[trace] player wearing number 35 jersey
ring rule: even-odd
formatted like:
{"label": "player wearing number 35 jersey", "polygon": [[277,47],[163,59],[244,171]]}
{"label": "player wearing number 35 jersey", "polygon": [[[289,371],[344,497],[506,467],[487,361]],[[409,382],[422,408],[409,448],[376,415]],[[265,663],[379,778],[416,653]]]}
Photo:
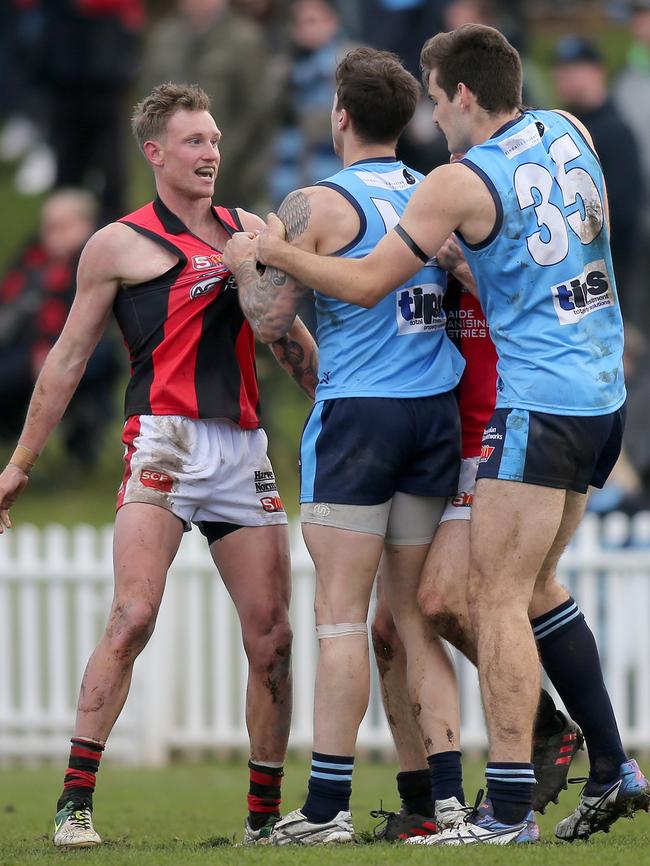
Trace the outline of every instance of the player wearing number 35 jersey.
{"label": "player wearing number 35 jersey", "polygon": [[568,117],[552,111],[527,111],[500,129],[490,139],[470,149],[462,162],[485,182],[494,200],[497,216],[491,235],[479,244],[463,243],[499,355],[496,412],[485,432],[479,477],[522,480],[585,493],[589,484],[602,486],[619,453],[625,391],[622,362],[623,332],[605,218],[605,191],[600,162],[581,132]]}

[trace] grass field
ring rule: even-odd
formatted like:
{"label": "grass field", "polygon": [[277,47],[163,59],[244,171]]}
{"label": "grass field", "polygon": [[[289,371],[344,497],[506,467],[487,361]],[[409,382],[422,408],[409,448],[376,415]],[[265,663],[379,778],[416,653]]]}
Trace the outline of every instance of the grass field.
{"label": "grass field", "polygon": [[[267,862],[274,864],[392,864],[396,862],[456,864],[521,864],[595,866],[650,863],[650,816],[643,814],[633,821],[620,820],[609,835],[597,834],[591,842],[569,844],[552,841],[555,822],[572,810],[581,786],[573,785],[540,821],[544,842],[536,846],[489,847],[458,849],[437,849],[375,844],[306,849],[234,848],[233,843],[241,840],[247,779],[244,759],[193,766],[181,763],[162,770],[138,770],[110,766],[110,757],[101,771],[95,807],[96,826],[106,843],[97,849],[65,853],[53,849],[50,840],[53,806],[60,787],[62,768],[1,770],[0,775],[0,865],[73,863],[156,866],[192,864],[249,864]],[[369,831],[377,822],[367,814],[383,800],[386,808],[398,807],[394,780],[396,766],[359,760],[355,773],[352,809],[357,831]],[[289,762],[283,788],[285,812],[302,805],[308,770],[307,760]],[[469,800],[482,784],[482,766],[474,761],[465,767],[465,789]],[[586,768],[577,765],[576,774],[581,775]]]}

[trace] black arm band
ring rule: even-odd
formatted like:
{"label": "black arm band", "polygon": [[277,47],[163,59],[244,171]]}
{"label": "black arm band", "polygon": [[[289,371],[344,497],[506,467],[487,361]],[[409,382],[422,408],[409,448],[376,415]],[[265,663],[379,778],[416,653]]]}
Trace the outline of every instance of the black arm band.
{"label": "black arm band", "polygon": [[426,254],[415,242],[399,223],[393,228],[398,235],[415,255],[423,262],[427,264],[431,257]]}

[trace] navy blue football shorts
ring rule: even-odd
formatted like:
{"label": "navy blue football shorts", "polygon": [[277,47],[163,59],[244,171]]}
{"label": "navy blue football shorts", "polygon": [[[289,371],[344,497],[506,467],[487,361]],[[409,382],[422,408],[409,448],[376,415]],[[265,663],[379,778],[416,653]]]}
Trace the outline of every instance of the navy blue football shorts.
{"label": "navy blue football shorts", "polygon": [[612,413],[598,416],[565,416],[513,408],[497,408],[484,431],[477,479],[486,478],[509,480],[586,493],[589,486],[602,488],[619,457],[625,420],[625,405]]}
{"label": "navy blue football shorts", "polygon": [[418,496],[447,497],[456,493],[459,475],[461,434],[457,400],[452,391],[437,395],[414,398],[349,397],[326,400],[315,404],[306,422],[301,443],[301,479],[300,502],[375,505],[388,501],[397,491]]}

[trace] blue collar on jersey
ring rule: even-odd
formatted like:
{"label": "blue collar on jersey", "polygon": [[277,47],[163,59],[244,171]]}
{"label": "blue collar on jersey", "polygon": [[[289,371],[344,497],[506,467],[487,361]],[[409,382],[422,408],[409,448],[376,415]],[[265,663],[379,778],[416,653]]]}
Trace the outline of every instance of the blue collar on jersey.
{"label": "blue collar on jersey", "polygon": [[397,162],[399,161],[395,155],[390,156],[378,157],[363,159],[359,160],[347,166],[348,168],[354,166],[362,164],[371,163],[386,163]]}
{"label": "blue collar on jersey", "polygon": [[507,122],[494,132],[490,137],[491,140],[499,136],[507,130],[521,121],[527,113],[526,111],[522,111],[517,117]]}

